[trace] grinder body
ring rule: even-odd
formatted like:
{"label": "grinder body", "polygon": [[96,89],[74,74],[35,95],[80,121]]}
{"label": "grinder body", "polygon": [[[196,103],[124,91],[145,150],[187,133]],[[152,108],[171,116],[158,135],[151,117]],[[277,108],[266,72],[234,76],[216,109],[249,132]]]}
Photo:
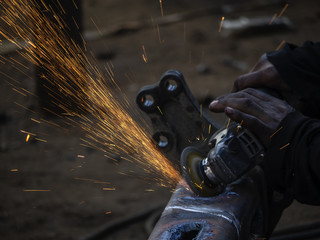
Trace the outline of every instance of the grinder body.
{"label": "grinder body", "polygon": [[181,155],[181,165],[183,174],[188,184],[195,194],[201,196],[214,196],[219,194],[224,191],[225,187],[229,184],[235,181],[241,177],[251,169],[262,161],[264,154],[264,148],[257,138],[248,130],[237,123],[233,122],[227,125],[227,126],[217,131],[211,138],[209,142],[211,149],[207,155],[194,147],[188,147],[184,149]]}

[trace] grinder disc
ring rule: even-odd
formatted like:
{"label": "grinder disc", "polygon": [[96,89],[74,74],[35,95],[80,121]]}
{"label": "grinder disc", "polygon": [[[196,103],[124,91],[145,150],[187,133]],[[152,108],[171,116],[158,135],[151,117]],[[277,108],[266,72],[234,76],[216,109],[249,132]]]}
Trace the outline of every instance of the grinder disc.
{"label": "grinder disc", "polygon": [[191,146],[184,149],[181,155],[181,165],[182,171],[184,178],[194,193],[198,196],[208,197],[209,196],[214,196],[216,193],[216,191],[206,185],[205,184],[199,172],[199,164],[201,164],[201,161],[207,156],[204,154],[198,149],[194,147]]}

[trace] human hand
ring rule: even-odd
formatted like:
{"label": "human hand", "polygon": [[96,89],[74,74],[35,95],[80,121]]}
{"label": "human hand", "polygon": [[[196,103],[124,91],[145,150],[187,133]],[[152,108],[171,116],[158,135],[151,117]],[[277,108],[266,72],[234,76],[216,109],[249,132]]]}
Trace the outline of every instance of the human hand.
{"label": "human hand", "polygon": [[272,63],[268,61],[266,54],[263,54],[257,63],[249,73],[240,76],[235,80],[232,92],[236,92],[248,88],[268,88],[273,90],[277,92],[287,102],[296,109],[301,111],[303,107],[301,102],[297,96],[292,90],[286,82],[282,79],[277,70]]}
{"label": "human hand", "polygon": [[246,88],[270,88],[275,90],[279,92],[284,92],[291,91],[290,88],[280,76],[278,72],[272,63],[268,61],[266,54],[263,54],[257,63],[249,73],[240,76],[235,80],[232,92],[236,92],[242,90]]}
{"label": "human hand", "polygon": [[251,88],[247,88],[238,92],[232,93],[219,97],[209,105],[210,110],[214,112],[224,112],[233,121],[240,123],[254,133],[260,140],[265,147],[269,146],[272,134],[278,129],[280,123],[284,117],[294,110],[290,105],[283,100],[274,97],[259,90]]}

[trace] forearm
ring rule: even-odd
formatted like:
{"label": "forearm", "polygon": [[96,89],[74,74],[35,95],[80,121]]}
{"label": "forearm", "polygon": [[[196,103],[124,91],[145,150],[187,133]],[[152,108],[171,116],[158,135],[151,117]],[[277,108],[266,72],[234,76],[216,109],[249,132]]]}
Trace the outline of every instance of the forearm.
{"label": "forearm", "polygon": [[316,43],[308,41],[303,46],[299,47],[292,44],[286,44],[282,50],[267,53],[267,58],[275,67],[281,77],[292,90],[303,104],[303,113],[308,116],[320,118],[320,94],[319,96],[320,88],[320,42]]}
{"label": "forearm", "polygon": [[279,125],[279,128],[272,137],[271,143],[266,154],[265,163],[265,168],[269,184],[276,189],[280,191],[285,191],[293,195],[300,202],[309,204],[320,205],[320,131],[320,121],[309,118],[297,112],[289,114]]}

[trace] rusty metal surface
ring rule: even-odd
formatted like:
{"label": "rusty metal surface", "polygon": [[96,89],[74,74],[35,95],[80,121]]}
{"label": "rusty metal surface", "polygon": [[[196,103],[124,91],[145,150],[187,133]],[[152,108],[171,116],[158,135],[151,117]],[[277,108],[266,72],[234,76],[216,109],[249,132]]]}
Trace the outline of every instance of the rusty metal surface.
{"label": "rusty metal surface", "polygon": [[265,236],[267,230],[266,221],[267,216],[265,198],[265,186],[263,172],[258,166],[247,175],[231,185],[220,195],[213,197],[200,197],[193,195],[195,194],[186,187],[185,183],[180,184],[174,193],[148,240],[185,240],[189,239],[200,240],[213,239],[218,240],[251,239],[257,239]]}

